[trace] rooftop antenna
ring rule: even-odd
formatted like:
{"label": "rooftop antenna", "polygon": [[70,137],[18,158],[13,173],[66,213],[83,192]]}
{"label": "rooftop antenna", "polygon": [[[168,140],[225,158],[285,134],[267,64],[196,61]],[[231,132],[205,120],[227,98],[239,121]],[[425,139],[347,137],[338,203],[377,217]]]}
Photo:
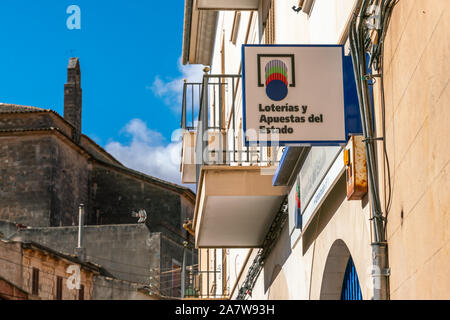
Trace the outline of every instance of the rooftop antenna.
{"label": "rooftop antenna", "polygon": [[147,214],[145,210],[146,209],[141,209],[137,212],[132,212],[132,217],[134,217],[139,218],[138,223],[143,223],[145,222],[147,218]]}

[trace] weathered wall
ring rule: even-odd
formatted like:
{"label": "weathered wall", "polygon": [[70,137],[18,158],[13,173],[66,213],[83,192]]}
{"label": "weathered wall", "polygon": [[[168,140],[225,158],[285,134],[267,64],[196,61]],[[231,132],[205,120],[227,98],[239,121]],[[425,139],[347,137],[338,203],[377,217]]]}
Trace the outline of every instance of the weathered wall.
{"label": "weathered wall", "polygon": [[88,152],[96,158],[102,161],[113,164],[121,164],[105,151],[102,151],[99,146],[88,137],[84,135],[82,135],[80,141],[80,146],[87,150]]}
{"label": "weathered wall", "polygon": [[[72,274],[67,272],[68,267],[75,264],[65,260],[54,258],[42,252],[24,247],[22,260],[23,268],[23,289],[31,294],[32,290],[32,269],[35,268],[39,269],[39,287],[38,296],[44,300],[51,300],[56,299],[57,291],[57,277],[59,276],[63,279],[62,288],[62,300],[78,300],[79,291],[75,288],[67,286],[67,282]],[[80,268],[80,282],[84,287],[84,300],[90,300],[92,296],[93,286],[93,273],[85,270],[84,268]]]}
{"label": "weathered wall", "polygon": [[0,300],[30,300],[29,296],[26,292],[15,286],[8,281],[0,277]]}
{"label": "weathered wall", "polygon": [[16,286],[22,288],[23,283],[22,276],[22,271],[21,264],[22,256],[21,247],[20,243],[16,243],[3,240],[0,240],[0,277],[5,279]]}
{"label": "weathered wall", "polygon": [[[26,112],[27,107],[1,105],[4,113],[0,113],[0,160],[0,217],[5,223],[0,224],[0,231],[3,237],[9,237],[16,232],[15,222],[29,226],[33,229],[21,230],[14,239],[32,240],[55,250],[73,254],[77,243],[77,228],[46,228],[51,227],[78,225],[78,204],[86,204],[86,223],[92,225],[105,224],[103,227],[85,227],[85,237],[88,259],[105,267],[116,277],[134,282],[149,283],[150,269],[157,270],[171,268],[173,260],[183,262],[183,243],[187,238],[192,248],[193,239],[182,226],[186,219],[193,216],[194,204],[171,187],[165,188],[162,181],[153,182],[152,178],[125,168],[113,168],[117,163],[85,136],[80,143],[91,155],[85,153],[56,131],[38,131],[55,127],[69,137],[73,135],[73,127],[56,115],[49,112]],[[138,219],[130,214],[144,208],[148,214],[146,225],[121,225],[136,223]],[[12,130],[22,130],[21,134]],[[101,160],[112,165],[102,164]],[[163,241],[160,233],[164,234]]]}
{"label": "weathered wall", "polygon": [[[58,258],[30,248],[23,248],[20,242],[2,240],[0,243],[0,277],[6,280],[31,295],[32,291],[32,271],[33,267],[39,269],[39,289],[38,296],[42,299],[54,299],[56,296],[56,280],[57,276],[63,277],[63,300],[78,300],[78,290],[74,289],[70,289],[67,285],[67,281],[72,274],[67,272],[67,268],[75,264],[70,261]],[[90,299],[92,294],[93,273],[83,268],[80,268],[80,282],[84,287],[85,300]],[[38,298],[29,296],[31,298]]]}
{"label": "weathered wall", "polygon": [[28,225],[45,226],[50,226],[52,190],[51,192],[53,167],[53,155],[55,151],[54,141],[51,137],[35,136],[19,136],[15,137],[0,137],[0,219],[4,220],[8,220]]}
{"label": "weathered wall", "polygon": [[182,202],[180,194],[161,188],[142,179],[137,179],[133,176],[101,165],[95,164],[93,170],[90,197],[90,207],[88,221],[89,224],[111,224],[136,223],[138,218],[131,216],[132,212],[138,212],[139,209],[145,209],[147,213],[147,217],[146,224],[152,232],[163,232],[168,234],[172,238],[181,243],[187,238],[187,232],[183,229],[182,225],[186,216],[192,217],[194,204],[186,201]]}
{"label": "weathered wall", "polygon": [[[154,231],[164,231],[173,233],[181,243],[186,236],[182,225],[185,219],[192,216],[194,204],[176,192],[158,186],[147,179],[123,170],[112,170],[97,162],[94,170],[85,155],[55,134],[41,131],[28,131],[23,134],[4,132],[0,138],[0,219],[35,226],[53,226],[72,225],[77,222],[78,207],[81,202],[87,206],[88,224],[102,224],[135,223],[137,218],[130,216],[132,212],[144,207],[150,215],[148,221]],[[1,113],[0,122],[0,130],[32,130],[56,127],[71,138],[73,128],[56,115],[49,112],[18,112],[16,113]],[[83,146],[94,156],[105,162],[119,165],[85,136],[81,141]],[[2,104],[3,112],[12,112],[21,106],[11,106],[6,109]]]}
{"label": "weathered wall", "polygon": [[[387,226],[389,250],[389,259],[391,270],[390,285],[391,299],[450,299],[450,275],[447,270],[450,259],[450,182],[449,169],[450,149],[447,145],[450,141],[450,127],[448,123],[450,116],[450,90],[449,86],[450,68],[448,61],[450,54],[450,2],[446,0],[400,0],[394,9],[386,40],[385,55],[386,133],[387,150],[391,166],[391,182],[393,189],[392,205]],[[378,113],[377,118],[381,120],[381,108],[378,100],[376,104]],[[375,97],[379,98],[380,91],[378,86],[377,89]],[[380,168],[383,168],[383,160],[379,158]],[[381,172],[380,181],[385,177]],[[381,129],[381,122],[376,126]],[[382,136],[381,130],[377,135]]]}
{"label": "weathered wall", "polygon": [[[134,225],[116,225],[94,226],[85,226],[84,231],[84,246],[86,249],[86,256],[88,261],[100,265],[115,277],[125,280],[142,283],[148,283],[150,274],[150,268],[159,268],[160,254],[160,233],[151,233],[145,225],[139,224]],[[77,245],[78,233],[78,227],[59,227],[55,228],[41,228],[23,229],[12,239],[27,241],[34,241],[57,251],[69,254],[74,254]]]}
{"label": "weathered wall", "polygon": [[[0,122],[0,130],[34,129],[42,129],[46,128],[55,127],[62,131],[65,134],[70,137],[72,136],[73,127],[68,124],[62,119],[55,114],[51,112],[19,112],[17,113],[1,113]],[[1,111],[5,109],[4,105],[0,110]]]}
{"label": "weathered wall", "polygon": [[95,276],[94,279],[94,286],[92,299],[95,300],[155,300],[156,297],[137,291],[143,285],[134,283],[110,278],[101,276]]}
{"label": "weathered wall", "polygon": [[16,223],[4,220],[0,220],[0,239],[8,239],[9,237],[13,235],[17,232],[17,228]]}
{"label": "weathered wall", "polygon": [[0,219],[12,221],[33,226],[48,226],[73,225],[77,220],[79,204],[87,201],[88,189],[88,164],[86,159],[76,151],[55,137],[47,134],[38,134],[35,135],[0,137],[0,203]]}
{"label": "weathered wall", "polygon": [[56,226],[73,225],[78,224],[78,208],[81,203],[88,204],[89,171],[91,166],[86,158],[65,143],[58,139],[53,139],[55,145],[53,157],[53,167],[51,191],[52,191],[51,212],[51,219],[50,226]]}

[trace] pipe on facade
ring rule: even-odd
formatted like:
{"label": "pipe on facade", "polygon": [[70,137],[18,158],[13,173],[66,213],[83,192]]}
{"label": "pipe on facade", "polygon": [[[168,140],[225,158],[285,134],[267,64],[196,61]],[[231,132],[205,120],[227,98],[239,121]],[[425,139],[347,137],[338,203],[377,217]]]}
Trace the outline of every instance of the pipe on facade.
{"label": "pipe on facade", "polygon": [[[373,4],[374,0],[358,0],[357,4],[354,10],[349,29],[349,36],[351,53],[354,69],[355,78],[361,114],[361,119],[365,145],[367,163],[370,201],[371,208],[372,238],[372,262],[373,300],[389,300],[389,277],[388,250],[385,232],[385,219],[381,207],[377,177],[376,150],[373,123],[372,104],[369,92],[367,72],[366,47],[366,37],[368,33],[368,27],[366,23],[366,13],[369,5]],[[383,0],[381,6],[388,7],[394,3],[390,0]]]}
{"label": "pipe on facade", "polygon": [[79,216],[78,237],[78,243],[76,249],[75,247],[75,252],[79,259],[84,262],[86,259],[86,251],[84,247],[84,223],[85,209],[83,204],[80,204],[79,209]]}

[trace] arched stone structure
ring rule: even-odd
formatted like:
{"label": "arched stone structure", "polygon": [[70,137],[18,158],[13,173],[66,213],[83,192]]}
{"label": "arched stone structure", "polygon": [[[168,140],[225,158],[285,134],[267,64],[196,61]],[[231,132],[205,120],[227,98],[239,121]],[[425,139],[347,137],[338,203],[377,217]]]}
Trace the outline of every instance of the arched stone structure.
{"label": "arched stone structure", "polygon": [[339,300],[341,296],[342,286],[345,272],[348,261],[350,256],[350,252],[346,244],[341,239],[337,239],[332,245],[328,254],[322,279],[322,283],[320,293],[320,300]]}

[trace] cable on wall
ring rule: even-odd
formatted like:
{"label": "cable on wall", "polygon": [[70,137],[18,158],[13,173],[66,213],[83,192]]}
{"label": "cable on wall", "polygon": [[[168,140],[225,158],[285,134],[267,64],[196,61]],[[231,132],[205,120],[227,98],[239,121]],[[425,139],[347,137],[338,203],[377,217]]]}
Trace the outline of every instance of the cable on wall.
{"label": "cable on wall", "polygon": [[[349,28],[350,49],[352,58],[359,102],[366,154],[370,201],[371,205],[372,238],[372,253],[373,300],[380,300],[389,299],[389,271],[386,231],[387,214],[391,203],[391,192],[389,160],[386,152],[385,129],[385,112],[383,72],[383,55],[384,41],[393,8],[397,2],[396,0],[358,0]],[[388,181],[388,202],[384,209],[386,215],[383,215],[379,191],[378,178],[378,170],[376,158],[376,141],[383,141],[384,160],[387,165]],[[381,77],[382,123],[383,137],[375,137],[373,103],[370,95],[369,86],[374,84],[376,77]],[[379,74],[372,74],[376,70]]]}

